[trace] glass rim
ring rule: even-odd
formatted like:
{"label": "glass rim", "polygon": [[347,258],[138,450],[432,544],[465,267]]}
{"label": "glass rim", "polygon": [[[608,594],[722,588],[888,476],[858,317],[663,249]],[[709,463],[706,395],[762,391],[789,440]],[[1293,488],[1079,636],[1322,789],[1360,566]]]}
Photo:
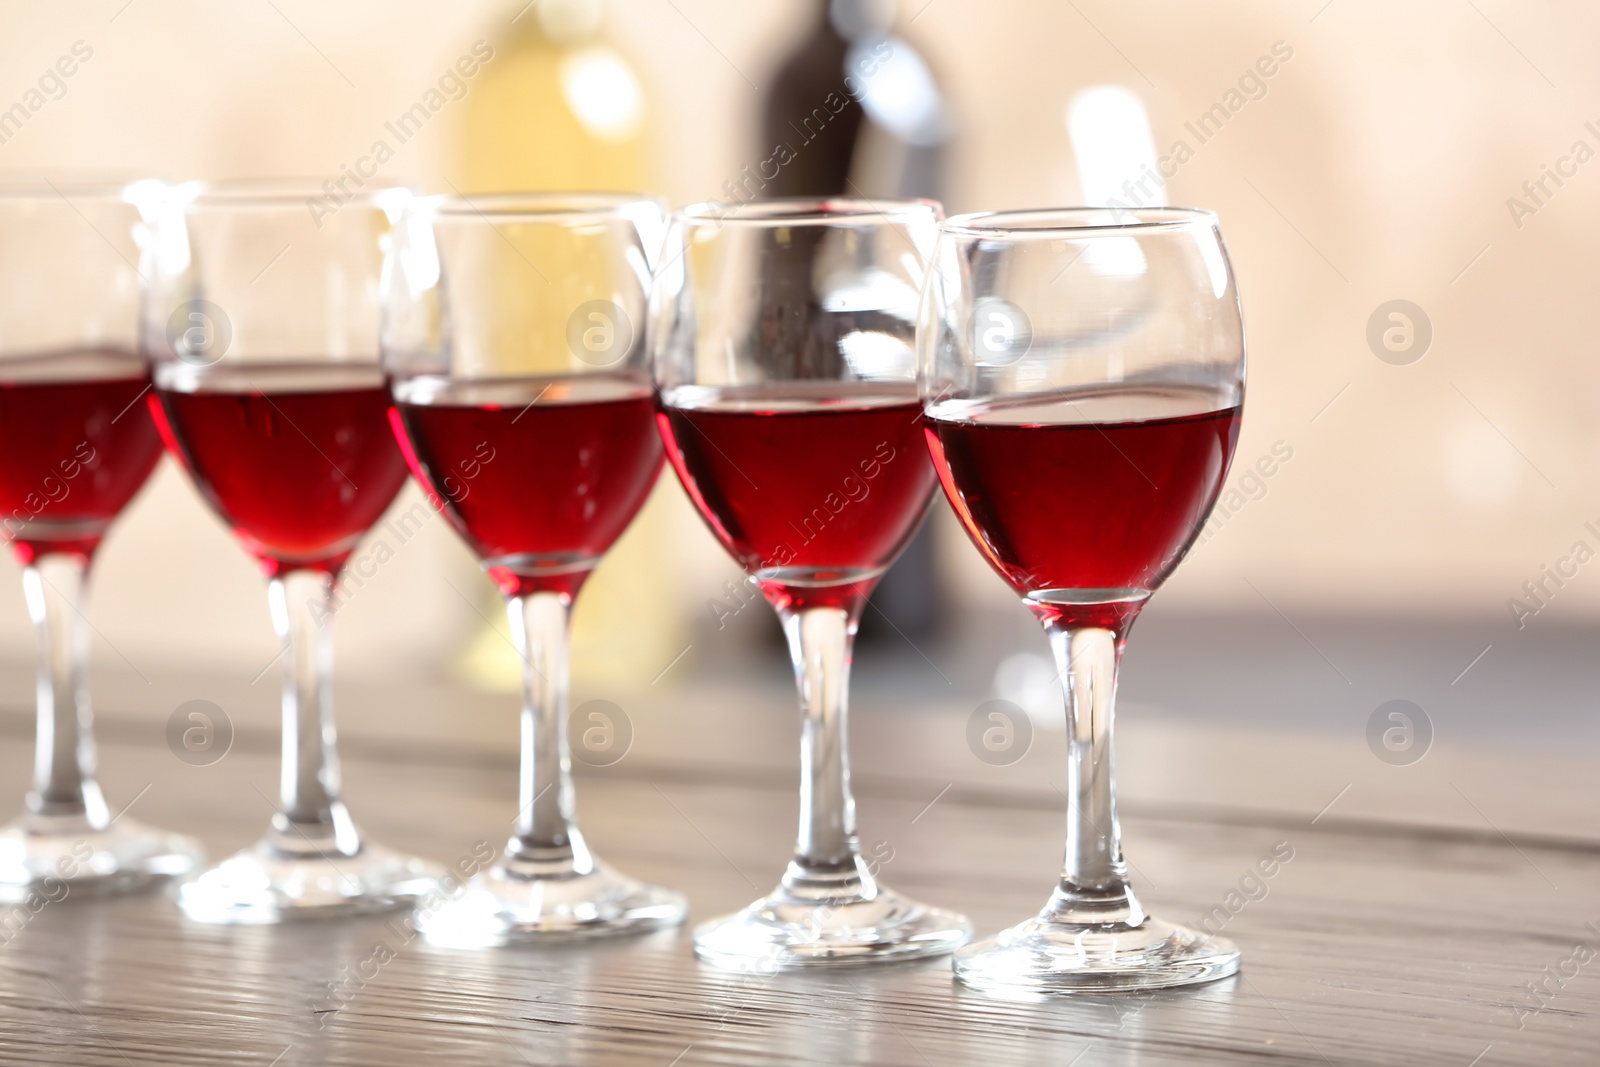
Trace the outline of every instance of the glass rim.
{"label": "glass rim", "polygon": [[[167,186],[171,193],[187,207],[214,208],[254,208],[305,207],[310,200],[330,200],[334,197],[324,188],[332,179],[301,175],[265,178],[224,179],[208,181],[190,181]],[[415,195],[408,187],[393,185],[383,185],[346,194],[341,192],[337,204],[342,207],[354,202],[380,207],[398,197],[408,199]]]}
{"label": "glass rim", "polygon": [[969,213],[952,216],[940,223],[940,232],[965,237],[1009,239],[1079,237],[1100,234],[1125,234],[1131,231],[1183,230],[1200,224],[1217,229],[1219,216],[1209,209],[1182,206],[1135,208],[1078,206],[1074,207],[1037,208]]}
{"label": "glass rim", "polygon": [[404,214],[432,218],[474,218],[504,221],[577,221],[623,217],[629,209],[647,205],[665,216],[667,208],[664,198],[645,193],[578,191],[521,192],[514,191],[480,194],[439,194],[416,197],[407,203]]}
{"label": "glass rim", "polygon": [[846,226],[876,219],[891,221],[928,214],[937,223],[943,216],[942,206],[938,201],[925,198],[796,197],[743,201],[706,201],[681,208],[672,215],[674,221],[687,226],[716,226],[732,225],[751,227]]}
{"label": "glass rim", "polygon": [[136,172],[86,172],[69,173],[58,179],[43,171],[27,171],[18,173],[0,173],[0,202],[16,202],[81,199],[90,199],[132,203],[135,190],[157,186],[166,187],[166,183],[158,178]]}

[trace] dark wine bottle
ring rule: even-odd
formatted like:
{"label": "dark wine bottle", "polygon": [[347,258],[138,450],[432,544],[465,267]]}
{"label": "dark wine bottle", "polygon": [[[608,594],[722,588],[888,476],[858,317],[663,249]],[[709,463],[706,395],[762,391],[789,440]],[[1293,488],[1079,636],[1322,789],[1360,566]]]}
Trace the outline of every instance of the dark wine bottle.
{"label": "dark wine bottle", "polygon": [[[951,133],[948,113],[931,68],[911,44],[891,32],[895,11],[894,0],[820,0],[809,35],[762,84],[767,86],[762,112],[761,157],[772,161],[759,175],[765,181],[750,191],[761,198],[839,196],[874,198],[923,197],[938,199],[942,195],[946,144]],[[862,623],[861,639],[866,642],[895,637],[893,630],[912,640],[936,635],[942,597],[930,532],[925,525],[878,585]]]}
{"label": "dark wine bottle", "polygon": [[951,134],[948,113],[931,68],[911,43],[890,32],[895,10],[893,0],[820,0],[810,35],[786,58],[769,80],[762,113],[762,149],[784,160],[759,193],[764,197],[843,195],[863,197],[939,197],[942,193],[945,148]]}

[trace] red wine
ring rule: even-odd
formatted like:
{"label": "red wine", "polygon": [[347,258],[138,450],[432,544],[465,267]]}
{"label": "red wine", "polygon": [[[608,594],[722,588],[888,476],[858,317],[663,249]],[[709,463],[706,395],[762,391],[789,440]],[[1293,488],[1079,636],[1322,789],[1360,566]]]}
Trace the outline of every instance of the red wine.
{"label": "red wine", "polygon": [[392,421],[412,471],[479,557],[506,596],[553,590],[574,597],[590,571],[631,522],[653,486],[662,464],[662,449],[653,425],[654,401],[647,383],[631,376],[595,374],[568,378],[456,380],[423,377],[397,383]]}
{"label": "red wine", "polygon": [[1198,533],[1217,498],[1236,444],[1241,407],[1207,390],[1174,388],[1110,391],[992,403],[947,402],[930,411],[925,426],[927,443],[944,489],[960,520],[986,560],[1049,623],[1126,627],[1149,594],[1171,573]]}
{"label": "red wine", "polygon": [[133,352],[107,349],[36,354],[0,362],[0,526],[20,563],[27,564],[42,552],[59,551],[92,555],[110,523],[145,482],[161,454],[161,442],[140,398],[151,384],[144,361]]}
{"label": "red wine", "polygon": [[688,493],[716,537],[780,609],[843,605],[857,611],[876,581],[915,531],[933,490],[934,476],[920,440],[920,407],[909,385],[825,382],[721,388],[679,387],[662,396],[658,420],[669,456]]}
{"label": "red wine", "polygon": [[388,392],[376,366],[330,362],[232,364],[201,368],[168,363],[157,367],[155,417],[170,448],[183,462],[208,500],[270,575],[293,569],[317,569],[337,574],[359,540],[390,504],[405,479],[405,464],[387,424]]}

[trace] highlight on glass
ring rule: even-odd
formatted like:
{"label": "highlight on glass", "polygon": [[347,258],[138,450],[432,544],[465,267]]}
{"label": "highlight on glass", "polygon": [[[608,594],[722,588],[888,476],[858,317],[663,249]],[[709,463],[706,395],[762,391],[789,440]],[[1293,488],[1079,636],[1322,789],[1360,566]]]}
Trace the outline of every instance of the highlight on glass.
{"label": "highlight on glass", "polygon": [[570,611],[586,579],[643,505],[663,465],[643,342],[647,288],[665,217],[659,202],[623,196],[555,195],[419,199],[403,214],[387,273],[384,364],[392,385],[394,427],[413,472],[503,593],[515,646],[524,664],[520,793],[513,834],[499,863],[472,878],[461,893],[418,908],[412,921],[434,943],[475,946],[630,933],[679,924],[687,912],[682,894],[638,881],[597,859],[577,826],[568,739],[568,647]]}
{"label": "highlight on glass", "polygon": [[736,969],[861,962],[947,953],[971,937],[965,917],[906,897],[884,886],[859,851],[847,751],[847,697],[853,638],[870,592],[922,522],[936,481],[922,439],[915,379],[915,324],[925,262],[935,239],[939,208],[929,201],[775,201],[691,207],[674,217],[652,301],[652,364],[667,455],[708,528],[779,614],[788,641],[801,703],[800,824],[795,853],[777,888],[739,913],[703,924],[693,934],[700,957]]}
{"label": "highlight on glass", "polygon": [[142,487],[161,456],[161,442],[142,400],[151,383],[138,351],[140,195],[152,192],[155,184],[41,180],[0,182],[0,531],[23,570],[24,591],[39,643],[34,781],[21,815],[0,830],[0,902],[22,901],[49,885],[73,894],[132,890],[189,872],[203,857],[194,840],[143,826],[123,809],[113,813],[96,778],[97,760],[85,673],[89,646],[88,577],[94,556],[118,514]]}
{"label": "highlight on glass", "polygon": [[379,364],[379,287],[384,248],[405,193],[397,190],[355,196],[318,218],[306,209],[316,185],[284,182],[180,187],[146,208],[152,233],[142,332],[154,379],[152,412],[170,450],[267,578],[268,605],[282,651],[282,772],[277,810],[263,840],[181,886],[180,904],[190,918],[213,923],[259,923],[393,907],[429,891],[440,872],[433,864],[372,843],[359,832],[342,799],[331,698],[332,636],[340,572],[355,547],[392,501],[406,478],[406,466],[388,425],[389,397]]}
{"label": "highlight on glass", "polygon": [[1112,746],[1113,703],[1120,655],[1136,616],[1184,556],[1208,517],[1228,470],[1239,430],[1245,381],[1245,348],[1239,297],[1214,215],[1196,209],[1077,209],[960,215],[943,224],[923,305],[918,351],[927,443],[946,496],[979,552],[1043,625],[1059,667],[1066,704],[1068,820],[1064,866],[1052,898],[1036,917],[956,953],[954,969],[962,981],[985,989],[1037,993],[1152,988],[1213,980],[1237,972],[1240,955],[1232,943],[1149,915],[1129,885],[1115,807]]}

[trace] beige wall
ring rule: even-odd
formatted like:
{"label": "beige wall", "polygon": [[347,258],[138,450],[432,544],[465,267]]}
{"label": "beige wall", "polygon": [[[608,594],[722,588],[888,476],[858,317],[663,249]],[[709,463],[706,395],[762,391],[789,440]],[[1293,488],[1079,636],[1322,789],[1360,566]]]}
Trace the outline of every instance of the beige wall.
{"label": "beige wall", "polygon": [[[1163,152],[1199,116],[1280,40],[1294,56],[1176,175],[1168,199],[1218,209],[1239,275],[1250,335],[1251,377],[1241,463],[1287,441],[1295,455],[1179,572],[1162,600],[1196,609],[1266,609],[1252,585],[1281,609],[1432,612],[1508,621],[1505,600],[1581,537],[1600,548],[1582,521],[1600,518],[1595,340],[1600,160],[1591,161],[1518,227],[1505,202],[1581,139],[1600,151],[1600,64],[1593,57],[1600,13],[1593,5],[1322,0],[1224,3],[932,1],[908,0],[899,25],[935,62],[961,119],[951,210],[1072,202],[1081,198],[1063,120],[1064,103],[1084,85],[1119,83],[1143,95]],[[81,39],[95,54],[0,152],[0,168],[124,167],[183,177],[338,172],[456,56],[515,14],[518,4],[376,2],[108,2],[0,8],[0,108],[20,98],[42,71]],[[105,640],[96,655],[123,655],[142,668],[202,660],[232,671],[268,663],[274,650],[254,570],[168,464],[112,535],[99,568],[94,619]],[[758,83],[810,6],[793,0],[618,0],[609,7],[611,32],[638,60],[652,92],[661,147],[661,188],[676,204],[711,197],[748,159]],[[437,523],[341,616],[341,662],[351,673],[428,673],[478,625],[473,609],[443,580],[483,593],[470,559]],[[671,599],[691,613],[731,570],[667,486],[668,537],[650,549],[674,562]],[[1380,363],[1363,338],[1370,313],[1395,297],[1421,304],[1433,322],[1432,350],[1410,367]],[[438,189],[448,174],[448,122],[436,122],[389,166],[386,176]],[[948,539],[946,557],[973,602],[1000,603],[1004,594],[965,546]],[[24,656],[30,640],[16,581],[0,580],[0,652]],[[1600,563],[1560,592],[1549,614],[1600,613]]]}

